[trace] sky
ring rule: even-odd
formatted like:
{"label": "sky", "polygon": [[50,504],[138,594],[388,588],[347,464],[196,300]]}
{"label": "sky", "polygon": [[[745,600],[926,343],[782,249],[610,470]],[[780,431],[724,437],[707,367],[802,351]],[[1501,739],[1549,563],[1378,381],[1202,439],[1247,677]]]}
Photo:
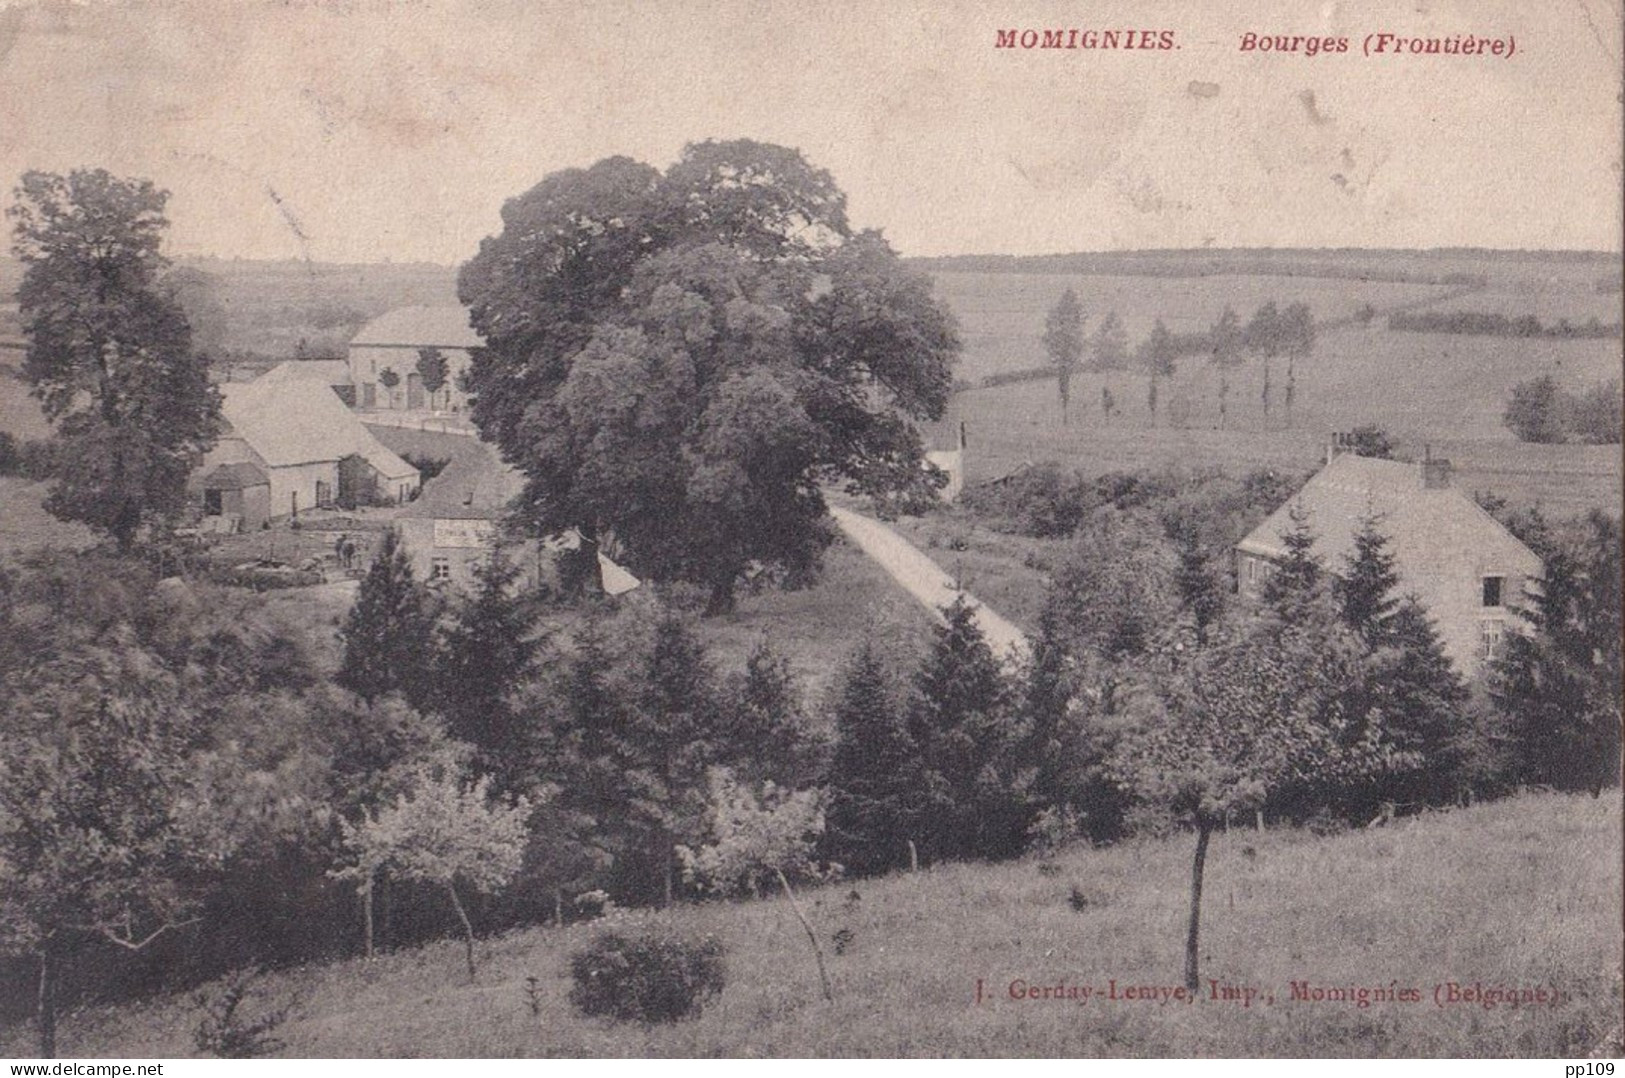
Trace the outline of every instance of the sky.
{"label": "sky", "polygon": [[[1052,252],[1203,246],[1621,248],[1621,0],[1534,5],[1520,0],[1365,0],[1023,3],[1018,0],[643,0],[639,2],[136,2],[0,3],[0,174],[9,189],[24,170],[93,166],[151,179],[170,191],[171,255],[461,263],[498,227],[500,205],[554,171],[621,153],[664,168],[694,139],[747,137],[794,146],[836,178],[856,226],[880,228],[903,255]],[[999,29],[1171,30],[1176,48],[1163,50],[997,49]],[[1516,42],[1512,57],[1363,56],[1366,33],[1429,37],[1468,34]],[[1242,52],[1243,34],[1347,37],[1349,53]]]}

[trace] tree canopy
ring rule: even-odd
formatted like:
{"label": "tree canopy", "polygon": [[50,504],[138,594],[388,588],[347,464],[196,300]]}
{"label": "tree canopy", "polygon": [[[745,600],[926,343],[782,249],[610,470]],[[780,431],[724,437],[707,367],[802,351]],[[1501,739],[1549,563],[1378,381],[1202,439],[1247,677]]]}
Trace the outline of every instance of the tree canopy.
{"label": "tree canopy", "polygon": [[1068,420],[1067,410],[1069,405],[1071,377],[1080,365],[1084,348],[1083,328],[1085,319],[1075,290],[1068,288],[1062,294],[1046,316],[1043,343],[1057,374],[1057,381],[1063,424]]}
{"label": "tree canopy", "polygon": [[686,580],[709,588],[714,610],[728,607],[738,580],[755,566],[776,570],[789,584],[805,579],[832,537],[819,484],[839,481],[858,494],[919,496],[932,487],[914,422],[943,414],[959,343],[952,317],[932,298],[929,278],[906,269],[878,232],[852,232],[834,179],[791,149],[743,140],[692,144],[665,174],[621,156],[553,174],[503,207],[503,227],[461,271],[458,290],[487,346],[475,354],[467,375],[475,423],[528,478],[520,506],[527,521],[543,532],[574,528],[593,541],[610,541],[627,565],[652,580]]}
{"label": "tree canopy", "polygon": [[194,355],[186,315],[161,276],[167,264],[160,252],[168,194],[145,180],[121,179],[97,168],[62,175],[32,171],[23,175],[8,215],[13,219],[13,252],[26,268],[17,297],[28,348],[23,370],[64,452],[45,507],[58,518],[88,523],[128,551],[144,526],[173,520],[185,506],[187,476],[216,439],[220,398],[209,382],[206,362]]}

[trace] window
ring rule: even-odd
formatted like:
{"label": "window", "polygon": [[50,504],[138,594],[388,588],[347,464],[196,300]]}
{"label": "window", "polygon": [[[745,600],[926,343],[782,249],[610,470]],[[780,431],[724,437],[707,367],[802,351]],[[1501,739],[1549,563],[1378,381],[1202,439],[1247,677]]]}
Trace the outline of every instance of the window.
{"label": "window", "polygon": [[1485,662],[1501,656],[1505,627],[1504,622],[1499,619],[1485,619],[1480,622],[1480,634],[1479,658]]}
{"label": "window", "polygon": [[1485,575],[1482,580],[1482,607],[1502,607],[1503,601],[1504,577],[1499,575]]}
{"label": "window", "polygon": [[430,581],[449,581],[451,577],[451,567],[449,558],[441,557],[434,557],[431,561]]}

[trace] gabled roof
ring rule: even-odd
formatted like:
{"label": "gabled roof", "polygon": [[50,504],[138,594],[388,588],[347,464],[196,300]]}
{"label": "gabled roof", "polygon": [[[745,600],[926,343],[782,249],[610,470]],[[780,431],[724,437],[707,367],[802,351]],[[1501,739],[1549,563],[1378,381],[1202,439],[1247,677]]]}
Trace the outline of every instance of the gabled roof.
{"label": "gabled roof", "polygon": [[524,482],[522,474],[499,459],[493,449],[481,443],[478,451],[458,454],[443,471],[425,484],[419,497],[399,513],[401,518],[480,520],[494,520],[501,516],[513,498],[521,492]]}
{"label": "gabled roof", "polygon": [[432,347],[462,349],[481,347],[485,341],[470,327],[468,310],[460,306],[450,307],[413,306],[394,309],[364,325],[350,342],[351,347]]}
{"label": "gabled roof", "polygon": [[342,360],[290,360],[279,364],[263,373],[256,381],[267,381],[306,380],[329,386],[350,384],[349,364]]}
{"label": "gabled roof", "polygon": [[1453,487],[1425,488],[1420,465],[1362,457],[1346,452],[1335,457],[1292,498],[1236,545],[1239,550],[1277,560],[1287,553],[1280,537],[1293,528],[1292,507],[1301,505],[1316,536],[1315,550],[1329,571],[1340,572],[1354,549],[1354,537],[1363,519],[1379,514],[1378,528],[1389,540],[1389,549],[1401,571],[1424,571],[1454,552],[1469,551],[1478,562],[1528,574],[1540,573],[1540,559],[1470,498]]}
{"label": "gabled roof", "polygon": [[248,461],[220,465],[203,477],[201,483],[202,489],[217,490],[239,490],[268,485],[267,476],[256,466]]}
{"label": "gabled roof", "polygon": [[354,414],[324,382],[301,378],[260,379],[247,383],[232,383],[221,386],[223,416],[234,433],[248,444],[270,468],[338,460],[358,454],[386,480],[416,479],[418,471],[376,440]]}

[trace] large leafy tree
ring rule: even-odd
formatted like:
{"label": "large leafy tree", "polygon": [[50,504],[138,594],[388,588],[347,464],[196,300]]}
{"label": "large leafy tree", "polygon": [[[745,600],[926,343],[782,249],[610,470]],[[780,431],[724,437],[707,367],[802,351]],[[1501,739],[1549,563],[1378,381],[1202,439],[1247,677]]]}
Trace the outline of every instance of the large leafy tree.
{"label": "large leafy tree", "polygon": [[1200,651],[1193,662],[1164,679],[1156,692],[1138,696],[1135,706],[1145,712],[1140,723],[1114,749],[1111,767],[1120,782],[1137,796],[1186,820],[1196,833],[1186,945],[1185,984],[1193,991],[1199,983],[1200,917],[1206,859],[1212,834],[1231,813],[1256,809],[1286,792],[1313,799],[1343,789],[1380,769],[1393,752],[1369,714],[1348,709],[1344,691],[1357,656],[1357,644],[1332,619],[1321,618],[1280,628],[1267,627]]}
{"label": "large leafy tree", "polygon": [[1076,292],[1068,287],[1046,315],[1043,343],[1057,374],[1057,385],[1063,425],[1068,422],[1071,379],[1080,365],[1085,343],[1083,335],[1084,317]]}
{"label": "large leafy tree", "polygon": [[792,584],[808,577],[831,538],[819,484],[837,479],[858,493],[920,495],[931,486],[914,421],[941,416],[959,341],[951,318],[932,297],[928,278],[906,270],[878,233],[851,231],[841,193],[829,175],[783,147],[735,141],[692,144],[665,174],[622,157],[554,174],[503,207],[503,232],[486,240],[460,274],[459,291],[487,345],[475,355],[468,373],[475,423],[528,478],[522,509],[540,531],[575,528],[591,541],[609,542],[633,569],[652,579],[687,580],[709,588],[713,612],[729,608],[739,578],[755,566],[776,569]]}
{"label": "large leafy tree", "polygon": [[23,369],[62,447],[60,467],[45,506],[60,519],[80,521],[109,535],[123,551],[132,548],[144,526],[172,521],[184,508],[186,478],[217,437],[219,400],[208,379],[206,360],[194,355],[185,313],[161,278],[167,263],[160,252],[167,194],[148,181],[117,178],[100,168],[61,174],[25,172],[8,215],[13,219],[13,252],[26,268],[17,296],[28,348]]}

